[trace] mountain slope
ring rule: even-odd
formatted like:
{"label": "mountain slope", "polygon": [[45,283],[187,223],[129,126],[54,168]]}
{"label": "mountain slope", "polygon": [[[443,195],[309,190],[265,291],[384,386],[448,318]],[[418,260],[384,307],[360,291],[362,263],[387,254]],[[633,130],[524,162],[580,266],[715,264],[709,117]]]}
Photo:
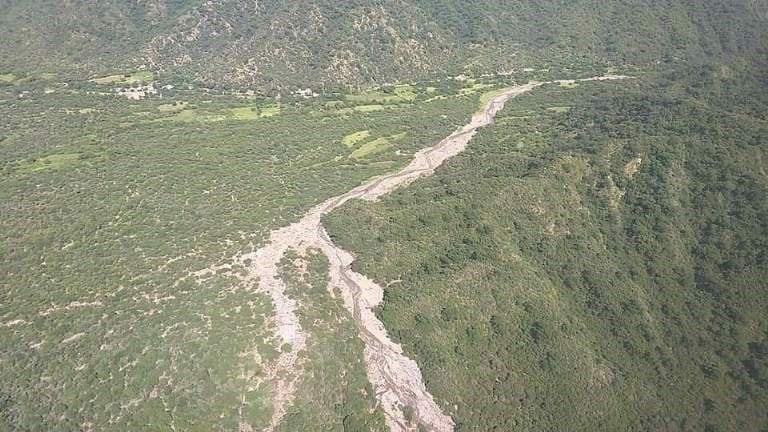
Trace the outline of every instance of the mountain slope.
{"label": "mountain slope", "polygon": [[603,1],[597,8],[592,1],[490,1],[450,2],[389,0],[378,2],[358,0],[341,3],[329,0],[256,2],[241,0],[184,1],[173,0],[133,1],[48,1],[15,2],[6,0],[0,17],[1,61],[0,68],[12,72],[59,72],[71,74],[106,74],[144,67],[186,80],[204,81],[209,85],[251,86],[270,93],[285,88],[367,84],[457,74],[467,70],[482,73],[543,65],[565,67],[580,65],[671,62],[709,58],[725,59],[746,55],[765,59],[767,2],[761,1],[666,1],[640,6],[628,0]]}
{"label": "mountain slope", "polygon": [[374,204],[353,202],[327,218],[328,231],[341,246],[359,253],[355,268],[387,287],[380,315],[388,329],[420,363],[430,391],[453,408],[459,430],[762,430],[768,401],[768,334],[766,281],[768,277],[768,180],[765,169],[768,128],[764,84],[724,69],[706,68],[700,73],[679,71],[691,81],[668,80],[673,74],[613,87],[544,88],[545,94],[523,96],[462,154],[433,176]]}

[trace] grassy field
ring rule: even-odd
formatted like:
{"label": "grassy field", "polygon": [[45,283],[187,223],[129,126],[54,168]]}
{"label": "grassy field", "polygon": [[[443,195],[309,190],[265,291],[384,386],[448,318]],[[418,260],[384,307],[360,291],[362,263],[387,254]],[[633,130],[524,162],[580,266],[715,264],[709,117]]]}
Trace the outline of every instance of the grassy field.
{"label": "grassy field", "polygon": [[370,136],[370,130],[365,130],[363,131],[357,131],[345,136],[342,140],[342,143],[348,147],[353,147],[360,142],[364,140]]}
{"label": "grassy field", "polygon": [[129,85],[137,83],[153,81],[154,75],[151,71],[137,71],[131,73],[110,75],[108,76],[94,78],[90,80],[96,84],[105,85],[111,85],[120,84]]}
{"label": "grassy field", "polygon": [[352,94],[346,95],[346,100],[353,102],[366,103],[376,102],[381,103],[393,103],[410,102],[416,99],[419,91],[410,85],[399,85],[397,86],[388,87],[382,90],[372,90],[357,94]]}
{"label": "grassy field", "polygon": [[407,134],[406,132],[400,133],[384,137],[377,138],[360,144],[348,157],[355,159],[362,159],[378,153],[384,152],[393,147],[397,142],[406,138]]}
{"label": "grassy field", "polygon": [[3,73],[5,74],[0,74],[0,82],[7,83],[12,83],[16,80],[16,76],[12,73]]}

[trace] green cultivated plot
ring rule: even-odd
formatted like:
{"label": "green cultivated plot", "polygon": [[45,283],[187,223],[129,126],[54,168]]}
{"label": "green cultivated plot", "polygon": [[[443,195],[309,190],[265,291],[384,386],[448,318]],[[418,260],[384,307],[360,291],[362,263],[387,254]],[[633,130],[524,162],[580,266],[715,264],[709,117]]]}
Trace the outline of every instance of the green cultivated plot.
{"label": "green cultivated plot", "polygon": [[231,112],[234,117],[239,120],[253,120],[259,118],[259,114],[257,109],[253,107],[239,107],[235,108],[231,108]]}
{"label": "green cultivated plot", "polygon": [[12,73],[6,73],[4,74],[0,74],[0,82],[7,83],[12,83],[18,78]]}
{"label": "green cultivated plot", "polygon": [[53,169],[65,167],[76,163],[82,159],[82,153],[65,153],[63,154],[56,154],[45,156],[40,158],[19,163],[17,169],[23,171],[37,171],[45,169]]}
{"label": "green cultivated plot", "polygon": [[354,109],[356,111],[367,113],[376,111],[380,111],[385,109],[384,105],[371,104],[373,105],[363,105],[355,106]]}
{"label": "green cultivated plot", "polygon": [[342,139],[342,143],[348,147],[353,147],[360,142],[364,140],[370,136],[370,130],[363,130],[365,131],[360,131],[352,133],[347,135]]}
{"label": "green cultivated plot", "polygon": [[414,100],[418,94],[412,86],[408,85],[403,85],[385,89],[387,90],[373,90],[358,94],[351,94],[346,96],[347,100],[352,102],[371,103],[369,102],[390,103],[410,102]]}
{"label": "green cultivated plot", "polygon": [[[176,112],[183,111],[187,107],[188,103],[184,101],[181,101],[168,104],[162,104],[157,107],[158,110],[162,112]],[[243,108],[234,108],[231,110],[238,110]]]}
{"label": "green cultivated plot", "polygon": [[277,115],[280,114],[281,110],[280,106],[268,106],[261,109],[260,108],[259,115],[261,117],[272,117]]}
{"label": "green cultivated plot", "polygon": [[118,74],[95,78],[91,79],[92,82],[102,85],[125,84],[133,84],[141,82],[149,82],[153,81],[153,73],[148,71],[138,71],[133,73],[123,74]]}
{"label": "green cultivated plot", "polygon": [[360,159],[374,154],[383,152],[390,148],[398,141],[406,137],[407,133],[399,133],[391,136],[378,138],[364,143],[362,144],[351,153],[349,158]]}
{"label": "green cultivated plot", "polygon": [[480,100],[479,107],[483,107],[495,97],[500,95],[503,91],[503,89],[498,89],[500,90],[488,91],[484,93],[480,96]]}

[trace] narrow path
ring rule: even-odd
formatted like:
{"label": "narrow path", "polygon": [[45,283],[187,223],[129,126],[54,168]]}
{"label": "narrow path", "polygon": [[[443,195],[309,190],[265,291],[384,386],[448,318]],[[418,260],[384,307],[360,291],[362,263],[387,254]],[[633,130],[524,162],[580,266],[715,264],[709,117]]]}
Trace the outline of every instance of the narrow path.
{"label": "narrow path", "polygon": [[[289,344],[292,349],[283,351],[275,362],[267,368],[268,380],[272,383],[274,412],[266,431],[272,431],[279,423],[295,396],[296,384],[301,372],[298,354],[306,347],[307,333],[299,324],[296,302],[285,295],[285,285],[278,275],[279,261],[290,247],[302,253],[309,248],[319,248],[329,259],[330,289],[339,288],[345,307],[354,317],[365,345],[364,357],[368,378],[375,391],[377,400],[385,414],[388,425],[393,432],[416,430],[415,425],[407,421],[402,407],[411,407],[413,421],[430,431],[443,432],[454,430],[452,418],[444,414],[424,385],[418,365],[404,354],[400,345],[390,340],[382,323],[372,311],[383,300],[383,288],[364,276],[351,270],[353,255],[333,244],[321,223],[321,217],[351,199],[374,200],[421,177],[430,175],[446,160],[464,150],[478,129],[492,123],[495,116],[509,99],[545,84],[539,81],[511,87],[492,99],[474,115],[469,123],[435,145],[418,151],[409,165],[396,173],[377,177],[337,197],[331,198],[309,210],[300,221],[272,232],[268,243],[256,252],[234,258],[242,264],[250,262],[248,278],[258,278],[259,289],[270,295],[275,307],[274,321],[282,344]],[[557,80],[549,83],[622,79],[627,77],[611,75],[578,80]]]}

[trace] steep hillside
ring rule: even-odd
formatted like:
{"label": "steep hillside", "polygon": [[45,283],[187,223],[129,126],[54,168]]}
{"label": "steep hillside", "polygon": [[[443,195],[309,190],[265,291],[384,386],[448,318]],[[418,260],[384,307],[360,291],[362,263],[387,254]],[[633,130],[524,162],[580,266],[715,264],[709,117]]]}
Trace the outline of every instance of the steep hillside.
{"label": "steep hillside", "polygon": [[708,68],[636,80],[631,84],[550,88],[519,99],[461,155],[433,176],[374,204],[353,201],[326,220],[332,238],[359,254],[355,268],[387,287],[380,315],[388,329],[420,363],[429,387],[455,416],[459,430],[704,430],[763,431],[768,403],[768,292],[768,204],[766,91],[763,84],[729,69]]}
{"label": "steep hillside", "polygon": [[765,58],[767,2],[760,0],[661,1],[648,5],[625,0],[596,3],[589,1],[464,1],[390,0],[378,2],[359,0],[343,2],[320,0],[254,2],[241,0],[66,1],[35,0],[22,2],[5,0],[0,18],[0,72],[30,73],[43,71],[79,77],[146,68],[165,74],[168,79],[204,81],[207,85],[250,86],[268,92],[307,86],[317,89],[338,85],[358,85],[458,74],[464,72],[488,73],[530,67],[571,67],[575,65],[638,64],[735,57],[748,53],[755,58]]}

